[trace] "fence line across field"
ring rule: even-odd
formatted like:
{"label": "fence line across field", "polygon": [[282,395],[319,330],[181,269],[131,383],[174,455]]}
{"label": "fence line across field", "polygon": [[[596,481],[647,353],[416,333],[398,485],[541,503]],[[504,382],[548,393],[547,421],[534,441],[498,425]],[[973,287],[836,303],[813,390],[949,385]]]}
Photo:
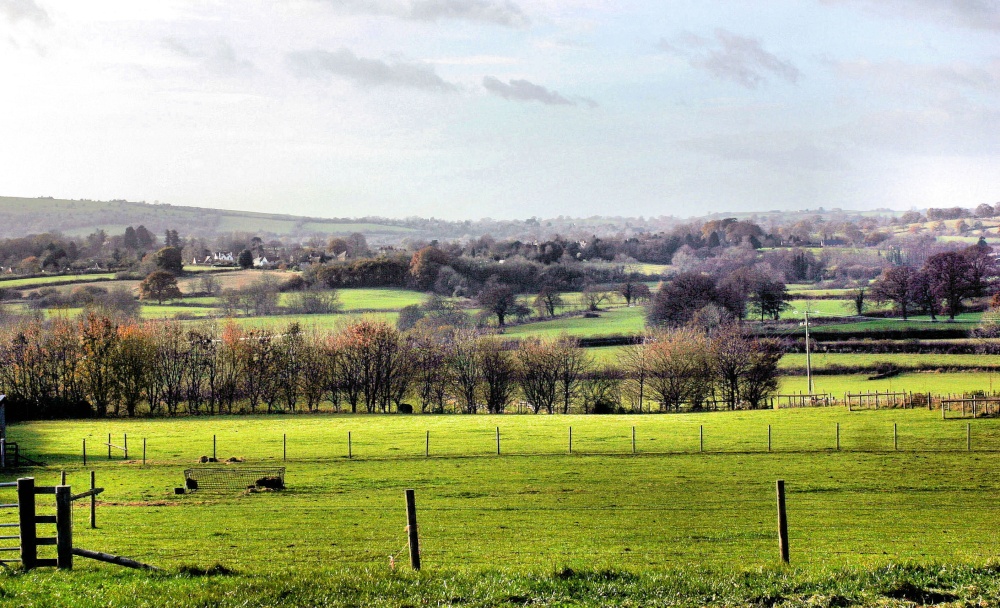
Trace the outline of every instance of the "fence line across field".
{"label": "fence line across field", "polygon": [[[297,457],[309,460],[341,459],[354,460],[385,460],[553,455],[596,456],[715,454],[775,454],[844,452],[877,454],[894,452],[927,453],[974,451],[987,453],[1000,452],[1000,440],[995,433],[985,433],[986,442],[977,443],[972,422],[950,427],[948,434],[913,434],[910,426],[893,422],[876,427],[866,426],[853,428],[838,422],[829,422],[827,432],[819,434],[814,426],[808,431],[815,436],[803,440],[799,431],[787,432],[780,426],[762,424],[749,436],[746,429],[734,431],[703,424],[684,428],[688,435],[660,432],[644,436],[636,426],[626,427],[614,434],[590,434],[570,426],[564,427],[563,450],[558,449],[559,436],[553,433],[527,433],[519,435],[517,431],[496,426],[492,443],[478,434],[479,450],[442,448],[436,451],[435,433],[426,429],[406,433],[394,432],[391,441],[398,442],[406,436],[405,446],[412,443],[412,451],[405,451],[397,444],[365,453],[365,440],[374,437],[377,442],[385,437],[376,433],[360,434],[355,430],[345,432],[340,449],[334,444],[324,451],[317,451],[314,437],[306,437],[305,443],[310,446],[304,454],[296,451],[296,436],[285,433],[273,438],[273,454],[269,441],[253,440],[254,451],[246,459],[233,456],[228,459],[200,456],[201,463],[218,463],[223,466],[276,460],[295,461]],[[606,445],[610,439],[621,447],[601,449],[587,449],[590,441]],[[672,443],[667,447],[642,446],[644,440]],[[211,440],[214,455],[220,447],[218,435],[212,435]],[[148,439],[144,436],[142,466],[146,465]],[[87,464],[86,444],[84,439],[83,464]],[[471,436],[467,435],[461,444],[467,448]]]}

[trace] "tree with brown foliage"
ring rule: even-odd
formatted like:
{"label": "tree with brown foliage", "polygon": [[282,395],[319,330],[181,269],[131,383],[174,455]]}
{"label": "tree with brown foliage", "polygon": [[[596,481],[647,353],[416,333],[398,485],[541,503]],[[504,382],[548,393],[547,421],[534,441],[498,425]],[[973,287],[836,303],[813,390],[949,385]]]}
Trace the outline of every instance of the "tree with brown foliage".
{"label": "tree with brown foliage", "polygon": [[162,304],[164,300],[178,299],[182,297],[175,275],[165,270],[158,270],[151,273],[139,284],[140,298],[145,300],[150,299],[156,300],[158,304]]}

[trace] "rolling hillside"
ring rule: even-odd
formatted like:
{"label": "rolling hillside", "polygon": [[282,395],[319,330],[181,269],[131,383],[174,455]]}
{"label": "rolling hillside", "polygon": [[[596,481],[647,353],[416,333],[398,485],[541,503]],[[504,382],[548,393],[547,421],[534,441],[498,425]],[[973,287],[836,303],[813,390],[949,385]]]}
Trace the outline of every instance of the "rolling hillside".
{"label": "rolling hillside", "polygon": [[381,242],[397,241],[406,236],[417,236],[418,231],[399,222],[372,222],[361,220],[310,218],[284,215],[117,201],[68,200],[47,198],[21,198],[0,196],[0,238],[55,231],[70,235],[86,235],[100,228],[110,233],[121,233],[125,227],[143,225],[157,235],[167,228],[175,229],[185,235],[207,236],[237,231],[276,236],[346,235],[356,232],[364,233],[370,241]]}

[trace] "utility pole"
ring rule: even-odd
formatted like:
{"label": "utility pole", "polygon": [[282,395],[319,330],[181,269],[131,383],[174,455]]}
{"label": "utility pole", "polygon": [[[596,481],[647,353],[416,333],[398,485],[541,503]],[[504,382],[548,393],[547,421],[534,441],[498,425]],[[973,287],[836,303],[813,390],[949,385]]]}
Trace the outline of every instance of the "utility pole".
{"label": "utility pole", "polygon": [[809,336],[809,327],[808,310],[804,311],[805,327],[805,344],[806,356],[807,378],[807,386],[808,392],[811,396],[813,393],[813,385],[811,369],[811,356]]}

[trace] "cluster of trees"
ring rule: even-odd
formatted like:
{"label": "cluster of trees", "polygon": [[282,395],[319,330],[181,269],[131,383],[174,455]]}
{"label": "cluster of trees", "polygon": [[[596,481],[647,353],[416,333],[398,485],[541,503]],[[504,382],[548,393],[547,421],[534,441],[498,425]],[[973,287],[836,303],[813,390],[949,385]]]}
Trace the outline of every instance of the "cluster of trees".
{"label": "cluster of trees", "polygon": [[732,321],[745,319],[748,315],[759,316],[761,321],[768,319],[778,319],[782,310],[787,309],[787,291],[784,282],[758,267],[746,266],[722,277],[716,277],[695,272],[683,272],[664,283],[654,296],[647,310],[647,323],[651,326],[667,326],[674,327],[693,325],[709,330]]}
{"label": "cluster of trees", "polygon": [[933,320],[943,311],[952,319],[962,311],[963,300],[986,295],[997,274],[996,260],[990,247],[982,242],[962,250],[937,253],[928,257],[920,268],[903,263],[887,269],[872,283],[869,296],[880,302],[891,302],[894,310],[905,319],[914,311],[930,315]]}
{"label": "cluster of trees", "polygon": [[655,333],[623,351],[617,365],[599,366],[572,338],[504,342],[499,336],[452,328],[429,328],[403,333],[384,322],[358,320],[337,333],[304,332],[296,323],[277,333],[234,325],[189,327],[174,323],[136,323],[89,313],[75,320],[31,321],[5,327],[0,332],[0,391],[8,396],[8,413],[15,418],[165,415],[316,410],[326,402],[336,411],[367,412],[443,412],[450,405],[455,411],[503,413],[520,399],[535,413],[642,411],[644,402],[659,402],[661,409],[700,408],[710,401],[733,407],[763,405],[776,388],[778,344],[747,335],[737,326],[726,326],[710,334],[689,328]]}

